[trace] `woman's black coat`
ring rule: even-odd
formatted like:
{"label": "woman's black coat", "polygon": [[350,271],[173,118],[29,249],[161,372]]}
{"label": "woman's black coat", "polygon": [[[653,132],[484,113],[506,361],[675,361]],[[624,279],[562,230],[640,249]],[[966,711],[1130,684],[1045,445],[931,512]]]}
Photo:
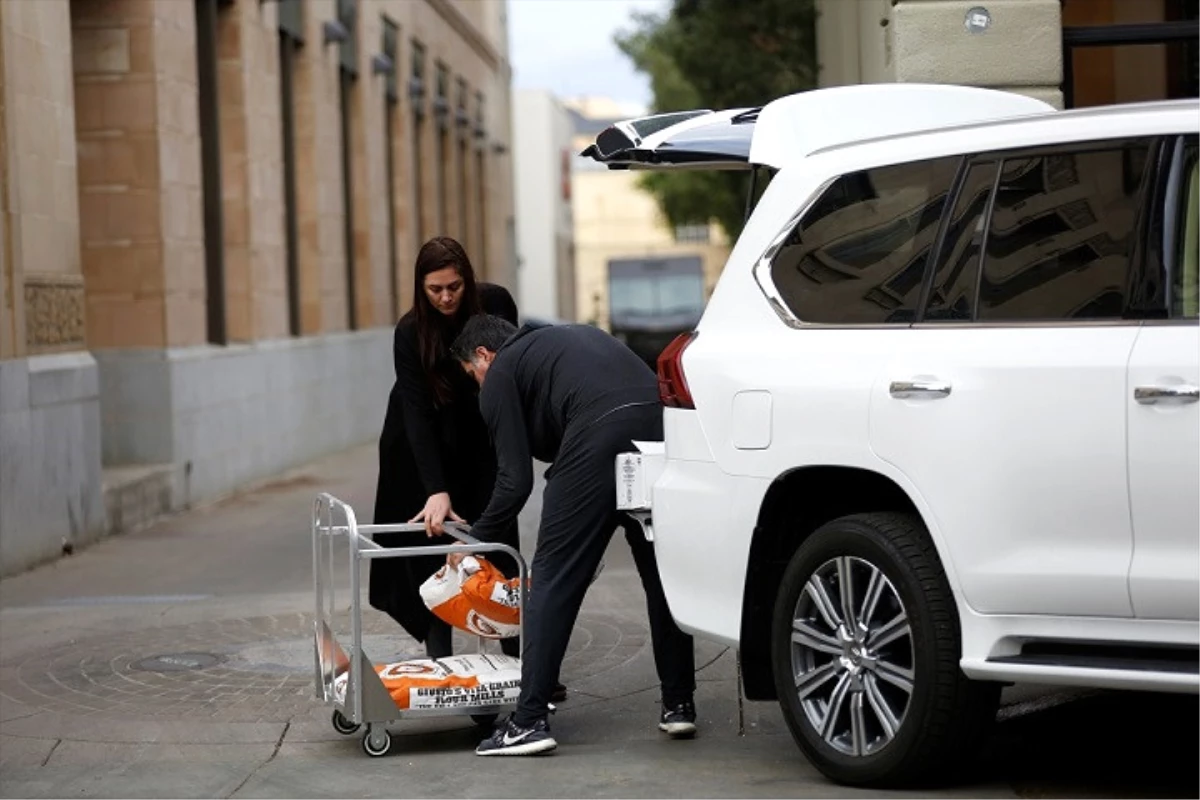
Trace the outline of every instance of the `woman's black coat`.
{"label": "woman's black coat", "polygon": [[[422,510],[429,495],[444,491],[449,493],[453,510],[469,522],[479,517],[490,499],[496,472],[495,459],[486,425],[479,414],[476,384],[447,353],[438,368],[449,380],[454,392],[451,402],[435,406],[433,391],[420,363],[415,314],[410,311],[396,324],[394,336],[394,360],[396,379],[390,395],[379,444],[379,473],[374,511],[375,524],[405,523]],[[420,597],[419,586],[445,563],[445,556],[408,557],[371,560],[369,598],[370,605],[389,614],[418,641],[425,641],[431,616]],[[483,310],[517,324],[517,308],[509,292],[500,286],[479,283],[479,294]],[[375,541],[387,547],[454,543],[449,535],[432,539],[420,532],[409,534],[378,534]],[[498,554],[491,558],[508,575],[515,576],[515,564]],[[504,543],[518,547],[517,527],[514,523]]]}

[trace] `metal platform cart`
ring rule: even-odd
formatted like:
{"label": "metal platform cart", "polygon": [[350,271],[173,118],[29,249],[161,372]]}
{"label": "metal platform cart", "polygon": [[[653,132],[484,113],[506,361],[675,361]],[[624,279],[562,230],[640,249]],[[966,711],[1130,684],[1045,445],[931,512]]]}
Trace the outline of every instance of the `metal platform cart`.
{"label": "metal platform cart", "polygon": [[[520,585],[527,586],[527,564],[518,551],[507,545],[480,542],[469,535],[467,526],[448,522],[445,527],[459,544],[385,548],[370,538],[379,533],[424,531],[423,524],[359,525],[351,506],[327,493],[320,493],[314,502],[312,516],[313,549],[316,614],[314,622],[316,698],[333,707],[332,725],[342,735],[352,735],[365,725],[362,747],[368,756],[377,757],[387,754],[392,740],[388,725],[404,718],[435,716],[468,715],[479,725],[490,725],[500,714],[515,708],[515,703],[441,708],[401,709],[389,694],[362,644],[361,563],[378,558],[400,558],[434,554],[504,552],[512,556],[518,565]],[[349,638],[339,639],[335,632],[334,562],[338,551],[344,552],[349,571]],[[345,675],[346,679],[344,698],[338,699],[334,682]],[[521,591],[519,610],[523,635],[524,595]]]}

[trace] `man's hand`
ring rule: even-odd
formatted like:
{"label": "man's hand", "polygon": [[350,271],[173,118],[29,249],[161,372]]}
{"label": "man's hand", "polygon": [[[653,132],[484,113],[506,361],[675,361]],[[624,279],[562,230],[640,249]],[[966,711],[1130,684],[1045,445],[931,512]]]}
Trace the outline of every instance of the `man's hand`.
{"label": "man's hand", "polygon": [[461,562],[465,557],[467,553],[457,552],[453,552],[448,554],[447,555],[447,563],[451,568],[456,570]]}
{"label": "man's hand", "polygon": [[451,521],[465,522],[451,507],[449,494],[445,492],[430,495],[423,510],[408,522],[412,523],[424,521],[426,533],[430,538],[444,534],[444,523],[448,517]]}

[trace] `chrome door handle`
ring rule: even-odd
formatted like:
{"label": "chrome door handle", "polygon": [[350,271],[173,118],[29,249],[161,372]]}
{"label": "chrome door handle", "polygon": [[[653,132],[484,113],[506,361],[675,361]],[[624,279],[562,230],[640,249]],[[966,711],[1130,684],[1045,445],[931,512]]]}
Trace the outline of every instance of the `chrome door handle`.
{"label": "chrome door handle", "polygon": [[889,388],[890,395],[899,399],[914,399],[928,398],[935,399],[949,396],[951,392],[951,384],[947,382],[934,380],[913,380],[909,381],[892,381]]}
{"label": "chrome door handle", "polygon": [[1173,401],[1179,404],[1195,403],[1200,399],[1200,387],[1183,384],[1179,385],[1158,385],[1134,387],[1134,399],[1140,404],[1147,405]]}

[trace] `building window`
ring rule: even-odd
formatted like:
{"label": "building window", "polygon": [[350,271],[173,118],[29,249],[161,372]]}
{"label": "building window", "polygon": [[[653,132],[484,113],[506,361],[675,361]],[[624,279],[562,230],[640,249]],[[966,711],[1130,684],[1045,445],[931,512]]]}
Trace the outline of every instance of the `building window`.
{"label": "building window", "polygon": [[468,147],[471,131],[471,121],[468,111],[468,89],[465,79],[459,78],[457,82],[457,102],[455,116],[455,125],[457,133],[458,150],[457,159],[458,180],[457,184],[458,210],[458,236],[464,244],[469,244],[470,236],[470,227],[468,219],[468,209],[470,193],[468,179]]}
{"label": "building window", "polygon": [[207,341],[214,344],[225,344],[227,340],[224,280],[223,204],[220,156],[220,123],[219,112],[217,19],[219,11],[219,0],[196,0],[195,8],[198,96],[204,223]]}
{"label": "building window", "polygon": [[344,229],[347,304],[347,323],[350,330],[358,329],[356,301],[356,281],[353,201],[354,195],[352,173],[353,156],[352,149],[352,103],[354,87],[357,79],[357,0],[337,0],[337,18],[349,34],[339,45],[339,81]]}
{"label": "building window", "polygon": [[434,108],[437,148],[436,154],[438,215],[437,228],[440,234],[447,233],[451,214],[450,191],[450,122],[449,73],[445,64],[437,63],[436,68]]}
{"label": "building window", "polygon": [[674,238],[677,243],[688,243],[707,244],[710,240],[710,229],[708,224],[688,224],[676,226],[674,232]]}
{"label": "building window", "polygon": [[474,233],[476,240],[473,252],[477,253],[481,263],[487,264],[487,203],[486,152],[487,132],[485,110],[485,98],[482,91],[477,91],[474,133],[476,143],[475,160],[475,176],[476,224]]}
{"label": "building window", "polygon": [[395,199],[396,185],[395,162],[397,116],[399,112],[399,97],[397,87],[399,29],[395,23],[383,17],[382,52],[389,60],[392,66],[386,77],[384,118],[386,184],[388,221],[388,254],[390,301],[393,321],[399,314],[399,285],[396,216],[397,212]]}
{"label": "building window", "polygon": [[418,244],[422,243],[428,238],[424,210],[422,142],[423,124],[426,112],[425,101],[427,93],[425,81],[425,48],[419,41],[412,40],[411,75],[409,86],[409,93],[412,112],[412,191],[414,215],[413,220],[413,231]]}
{"label": "building window", "polygon": [[279,60],[283,170],[286,276],[289,333],[294,336],[301,334],[301,325],[297,199],[296,190],[296,143],[294,86],[296,57],[303,43],[304,18],[302,0],[279,0],[278,19],[280,41]]}

